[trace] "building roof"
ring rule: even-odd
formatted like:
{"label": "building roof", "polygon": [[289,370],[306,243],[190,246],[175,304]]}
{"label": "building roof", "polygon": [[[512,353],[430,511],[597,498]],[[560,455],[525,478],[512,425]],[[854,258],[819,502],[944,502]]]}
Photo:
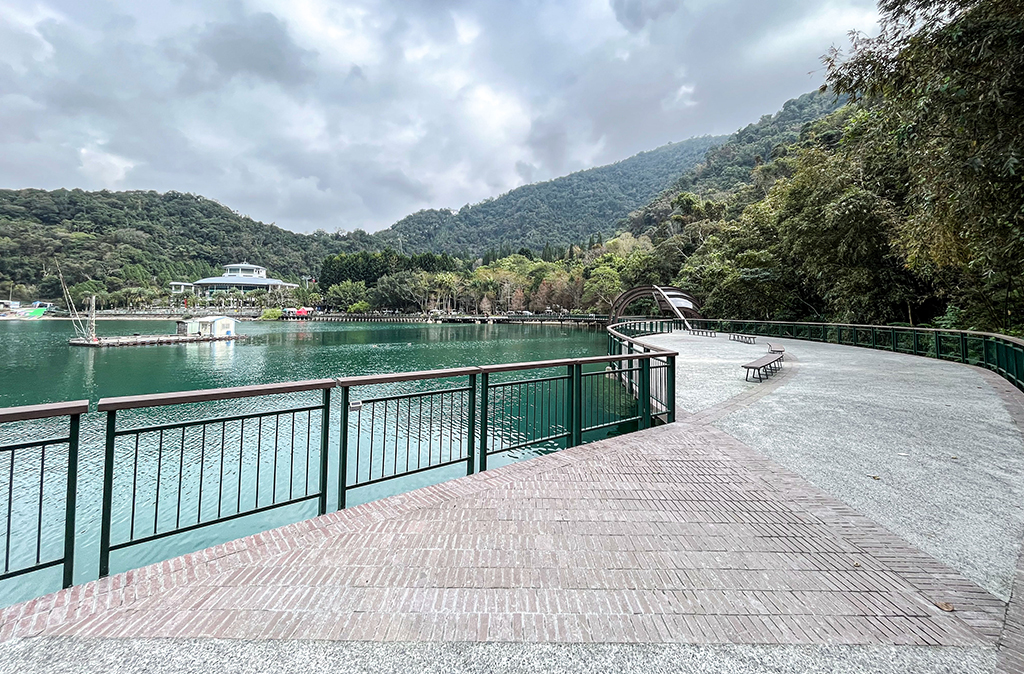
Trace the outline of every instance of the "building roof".
{"label": "building roof", "polygon": [[297,287],[297,284],[288,283],[278,279],[259,277],[225,276],[219,276],[215,277],[210,277],[198,280],[193,283],[195,285],[233,285],[266,286],[281,285]]}
{"label": "building roof", "polygon": [[235,320],[231,318],[224,316],[208,316],[195,319],[196,322],[201,323],[211,323],[216,322],[222,320]]}
{"label": "building roof", "polygon": [[267,269],[259,265],[247,263],[246,261],[242,263],[238,263],[223,265],[224,268],[233,267],[246,267],[258,269]]}

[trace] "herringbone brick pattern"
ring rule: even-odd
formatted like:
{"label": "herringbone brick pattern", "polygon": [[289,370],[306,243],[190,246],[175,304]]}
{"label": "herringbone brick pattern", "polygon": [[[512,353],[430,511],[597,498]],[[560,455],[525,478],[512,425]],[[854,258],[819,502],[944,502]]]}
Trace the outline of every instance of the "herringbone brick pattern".
{"label": "herringbone brick pattern", "polygon": [[[714,427],[684,422],[572,449],[359,507],[45,597],[0,613],[0,637],[39,635],[427,641],[666,642],[685,643],[994,645],[1002,625],[1004,605],[986,592]],[[952,602],[955,612],[940,611],[937,602]]]}

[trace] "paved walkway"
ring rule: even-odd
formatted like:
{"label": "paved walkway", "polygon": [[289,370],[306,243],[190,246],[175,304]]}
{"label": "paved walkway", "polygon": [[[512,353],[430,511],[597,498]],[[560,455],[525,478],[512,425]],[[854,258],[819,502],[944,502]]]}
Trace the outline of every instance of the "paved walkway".
{"label": "paved walkway", "polygon": [[491,671],[980,672],[1017,671],[1022,605],[1012,600],[1006,626],[1007,603],[961,572],[923,551],[716,425],[798,387],[814,359],[790,347],[799,364],[762,386],[746,388],[674,424],[562,452],[361,506],[43,597],[0,612],[0,671],[106,671],[114,663],[120,671],[321,671]]}

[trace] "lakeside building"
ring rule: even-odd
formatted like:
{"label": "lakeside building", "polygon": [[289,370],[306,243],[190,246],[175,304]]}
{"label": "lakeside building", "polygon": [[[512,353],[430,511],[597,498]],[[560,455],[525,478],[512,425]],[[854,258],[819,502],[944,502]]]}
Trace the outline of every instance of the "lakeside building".
{"label": "lakeside building", "polygon": [[288,283],[281,280],[267,277],[266,268],[244,262],[224,266],[226,271],[222,276],[200,279],[192,284],[197,294],[201,292],[210,295],[214,292],[238,290],[244,293],[256,290],[284,290],[297,288],[298,284]]}
{"label": "lakeside building", "polygon": [[171,281],[169,285],[171,294],[179,294],[190,293],[194,291],[194,284],[186,282]]}
{"label": "lakeside building", "polygon": [[237,335],[234,319],[223,316],[211,316],[185,321],[177,321],[176,335],[197,336],[211,338],[223,338]]}

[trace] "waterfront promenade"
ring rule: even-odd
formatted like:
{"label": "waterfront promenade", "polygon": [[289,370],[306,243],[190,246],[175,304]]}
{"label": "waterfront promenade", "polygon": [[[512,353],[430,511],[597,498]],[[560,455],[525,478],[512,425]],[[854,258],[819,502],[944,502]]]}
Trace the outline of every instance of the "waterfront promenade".
{"label": "waterfront promenade", "polygon": [[764,346],[675,334],[643,338],[678,350],[678,423],[579,447],[357,507],[63,591],[0,612],[0,671],[392,671],[1007,672],[1024,670],[1024,577],[1017,566],[1024,521],[1024,395],[981,369],[910,356],[786,339],[787,369],[763,384],[744,382],[739,365],[764,352]]}

